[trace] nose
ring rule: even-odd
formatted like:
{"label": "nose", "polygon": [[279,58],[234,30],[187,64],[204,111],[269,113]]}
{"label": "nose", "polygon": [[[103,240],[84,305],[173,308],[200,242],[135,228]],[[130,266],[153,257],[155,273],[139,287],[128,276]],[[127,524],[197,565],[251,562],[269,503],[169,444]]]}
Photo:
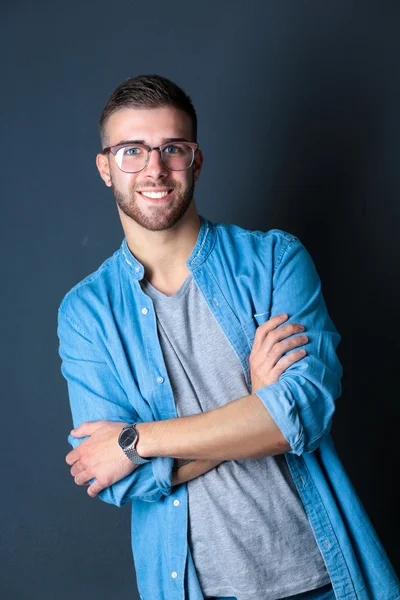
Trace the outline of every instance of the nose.
{"label": "nose", "polygon": [[166,176],[169,171],[162,161],[161,158],[161,151],[157,149],[153,149],[149,151],[148,161],[146,166],[144,170],[145,174],[152,178],[157,179],[161,176]]}

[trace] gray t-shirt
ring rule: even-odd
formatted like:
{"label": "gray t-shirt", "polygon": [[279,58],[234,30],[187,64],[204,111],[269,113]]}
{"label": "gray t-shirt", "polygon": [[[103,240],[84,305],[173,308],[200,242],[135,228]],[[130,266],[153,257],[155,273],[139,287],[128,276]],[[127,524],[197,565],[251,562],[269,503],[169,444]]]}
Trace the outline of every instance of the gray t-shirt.
{"label": "gray t-shirt", "polygon": [[[206,598],[214,596],[234,596],[239,600],[274,600],[314,589],[329,583],[329,576],[283,454],[256,459],[228,460],[206,473],[187,483],[189,508],[188,541],[203,594]],[[142,290],[152,298],[157,319],[158,334],[179,417],[187,416],[214,409],[249,394],[239,360],[190,274],[176,293],[170,296],[163,294],[145,279],[141,281]]]}

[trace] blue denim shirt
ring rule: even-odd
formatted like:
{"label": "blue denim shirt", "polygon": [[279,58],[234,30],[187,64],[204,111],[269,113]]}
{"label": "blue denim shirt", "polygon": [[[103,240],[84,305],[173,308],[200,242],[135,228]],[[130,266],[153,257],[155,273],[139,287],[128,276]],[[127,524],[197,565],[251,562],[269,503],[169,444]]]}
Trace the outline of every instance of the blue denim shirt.
{"label": "blue denim shirt", "polygon": [[[336,598],[342,600],[394,600],[400,598],[399,581],[335,450],[330,433],[336,398],[340,397],[342,368],[335,351],[341,338],[329,316],[321,290],[321,283],[310,254],[296,236],[281,230],[250,231],[231,224],[214,223],[201,216],[201,226],[196,243],[186,264],[227,339],[238,356],[250,394],[251,388],[249,357],[257,327],[274,315],[286,313],[290,316],[286,323],[302,323],[309,338],[306,356],[289,367],[274,384],[259,389],[256,393],[292,448],[284,455],[330,575]],[[139,282],[144,276],[144,267],[131,253],[124,237],[121,247],[94,272],[72,288],[61,301],[58,314],[58,331],[62,373],[67,381],[74,428],[83,422],[103,419],[128,422],[170,419],[178,416],[158,337],[154,307],[150,297],[143,293]],[[155,457],[128,476],[100,492],[99,498],[119,507],[130,501],[132,506],[131,537],[139,593],[142,600],[204,600],[187,540],[188,500],[186,483],[171,488],[173,457]],[[84,440],[68,436],[69,443],[75,447]]]}

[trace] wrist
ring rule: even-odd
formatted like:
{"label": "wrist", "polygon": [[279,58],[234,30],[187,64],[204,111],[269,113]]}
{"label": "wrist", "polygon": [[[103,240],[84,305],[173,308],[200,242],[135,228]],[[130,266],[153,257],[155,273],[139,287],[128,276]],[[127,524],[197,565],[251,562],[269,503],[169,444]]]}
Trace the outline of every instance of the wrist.
{"label": "wrist", "polygon": [[138,440],[136,446],[136,450],[140,457],[147,459],[156,456],[156,454],[152,454],[150,444],[151,437],[150,436],[150,432],[151,422],[140,422],[135,424],[135,428],[138,433]]}

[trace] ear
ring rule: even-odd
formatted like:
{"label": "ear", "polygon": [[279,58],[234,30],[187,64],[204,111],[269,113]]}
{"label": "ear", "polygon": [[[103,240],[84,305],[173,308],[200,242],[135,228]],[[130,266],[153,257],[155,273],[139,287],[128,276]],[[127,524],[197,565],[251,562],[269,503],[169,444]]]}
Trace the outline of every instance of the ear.
{"label": "ear", "polygon": [[108,157],[103,154],[99,153],[96,157],[96,165],[100,175],[103,180],[108,187],[111,187],[111,182],[110,167]]}
{"label": "ear", "polygon": [[198,178],[200,174],[204,158],[203,155],[202,150],[198,149],[195,155],[194,164],[194,180],[195,182]]}

